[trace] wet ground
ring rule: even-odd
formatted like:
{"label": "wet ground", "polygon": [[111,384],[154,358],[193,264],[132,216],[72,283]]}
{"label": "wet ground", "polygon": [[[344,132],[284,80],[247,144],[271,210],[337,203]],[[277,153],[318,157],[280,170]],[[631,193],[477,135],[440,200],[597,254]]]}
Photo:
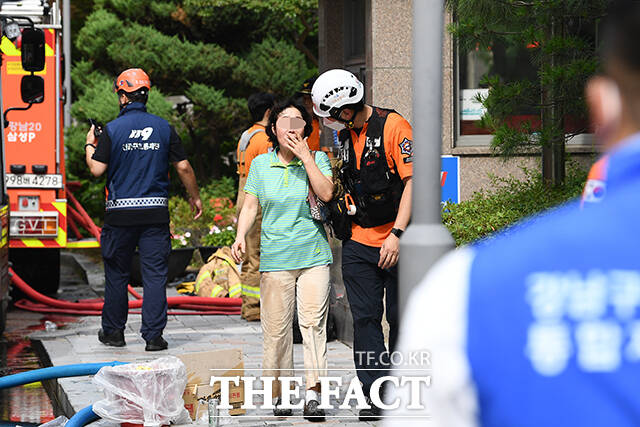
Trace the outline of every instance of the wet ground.
{"label": "wet ground", "polygon": [[[0,369],[0,376],[9,375],[42,367],[31,340],[25,337],[30,331],[38,329],[45,330],[45,321],[52,321],[49,316],[29,313],[26,317],[24,312],[13,310],[8,313],[7,329],[0,343],[0,352],[2,356],[2,365]],[[0,390],[0,421],[6,425],[20,423],[34,423],[38,424],[52,420],[55,416],[52,404],[42,384],[38,382],[18,387]]]}
{"label": "wet ground", "polygon": [[[261,373],[262,347],[262,333],[259,323],[243,321],[239,315],[202,316],[198,315],[170,316],[163,334],[169,343],[169,349],[157,354],[144,352],[144,343],[139,333],[141,318],[139,314],[130,314],[125,333],[127,346],[122,348],[107,347],[99,343],[96,336],[100,321],[99,316],[74,316],[11,310],[9,314],[1,367],[6,373],[39,368],[37,354],[55,366],[103,361],[145,362],[167,355],[179,355],[196,352],[226,349],[241,349],[245,375],[259,377]],[[81,409],[104,398],[104,394],[88,376],[63,378],[43,384],[55,401],[52,405],[41,384],[18,387],[0,394],[0,426],[33,423],[39,424],[63,414],[70,417]],[[63,263],[61,290],[56,298],[70,300],[93,299],[98,298],[104,286],[101,265],[89,257],[75,255],[75,262]],[[346,395],[348,385],[355,376],[351,348],[339,341],[328,342],[329,364],[329,375],[343,378],[339,397],[330,399],[335,409]],[[299,410],[290,418],[275,419],[270,410],[258,409],[244,415],[233,417],[223,417],[223,423],[228,425],[253,426],[308,424]],[[353,408],[334,410],[327,414],[326,424],[339,424],[343,426],[378,425],[377,423],[357,422],[357,411]],[[303,365],[302,344],[294,344],[294,365],[301,371]],[[169,296],[176,295],[175,287],[166,289]],[[199,420],[201,425],[207,424],[206,420]],[[35,343],[28,338],[39,340]]]}
{"label": "wet ground", "polygon": [[[79,321],[82,317],[58,315],[45,313],[35,313],[11,308],[7,316],[7,323],[5,332],[0,340],[0,376],[8,375],[44,367],[39,356],[41,352],[39,342],[30,340],[29,335],[38,331],[59,330]],[[52,420],[58,415],[42,383],[38,382],[18,387],[0,390],[0,427],[16,425],[26,426],[37,425]],[[98,297],[86,284],[80,272],[68,263],[63,262],[61,268],[61,286],[57,298],[68,300],[88,299]]]}

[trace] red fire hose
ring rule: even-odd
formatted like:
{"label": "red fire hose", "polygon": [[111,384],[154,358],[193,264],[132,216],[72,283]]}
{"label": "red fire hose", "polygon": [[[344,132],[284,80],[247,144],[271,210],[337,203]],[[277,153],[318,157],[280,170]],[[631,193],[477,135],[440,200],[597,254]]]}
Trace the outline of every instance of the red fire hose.
{"label": "red fire hose", "polygon": [[74,209],[69,206],[69,211],[77,222],[84,226],[96,239],[100,240],[100,229],[96,226],[91,218],[74,196],[67,186],[66,189],[66,195],[73,205],[75,209]]}
{"label": "red fire hose", "polygon": [[[36,312],[63,314],[67,314],[91,316],[100,316],[103,311],[93,310],[65,309],[51,307],[45,304],[41,304],[31,301],[25,299],[21,299],[14,303],[15,307],[26,310]],[[170,310],[166,313],[169,315],[227,315],[240,314],[240,309],[233,307],[222,307],[214,309],[207,309],[204,307],[196,311],[176,311]],[[141,311],[137,310],[131,310],[128,314],[141,314]],[[185,307],[185,309],[189,309],[189,307]]]}
{"label": "red fire hose", "polygon": [[69,215],[67,218],[67,222],[68,226],[73,232],[76,237],[76,239],[81,240],[83,237],[80,232],[75,222],[71,216]]}
{"label": "red fire hose", "polygon": [[[63,301],[48,297],[38,292],[32,288],[14,272],[12,268],[8,268],[12,283],[30,298],[40,303],[38,304],[22,300],[15,303],[17,307],[35,311],[40,311],[73,314],[96,315],[100,315],[105,302],[77,302]],[[204,315],[213,314],[240,314],[242,301],[241,298],[218,298],[180,296],[167,298],[169,307],[193,309],[199,311],[187,312],[172,312],[169,314],[200,314]],[[143,299],[137,299],[128,302],[129,309],[137,308],[141,308]]]}
{"label": "red fire hose", "polygon": [[136,299],[141,300],[143,297],[129,284],[128,285],[128,292]]}

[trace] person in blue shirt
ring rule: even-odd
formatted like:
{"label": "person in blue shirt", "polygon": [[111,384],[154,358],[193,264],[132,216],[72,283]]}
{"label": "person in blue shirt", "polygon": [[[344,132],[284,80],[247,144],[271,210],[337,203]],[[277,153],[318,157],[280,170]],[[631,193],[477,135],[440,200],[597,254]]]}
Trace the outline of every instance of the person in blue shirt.
{"label": "person in blue shirt", "polygon": [[[588,203],[581,210],[579,200],[552,211],[489,240],[455,250],[436,264],[412,293],[403,318],[398,347],[396,376],[431,376],[420,386],[422,405],[410,405],[411,387],[391,387],[385,403],[398,408],[389,411],[386,425],[471,426],[640,426],[640,260],[637,249],[640,243],[640,48],[640,1],[613,0],[602,34],[602,73],[590,80],[585,91],[598,138],[606,145],[608,158],[607,192],[599,203]],[[429,358],[416,357],[416,353],[427,353]]]}
{"label": "person in blue shirt", "polygon": [[118,117],[106,125],[96,145],[93,124],[87,135],[85,149],[86,161],[91,173],[97,177],[107,172],[106,190],[107,194],[105,218],[101,234],[101,244],[105,273],[105,300],[102,313],[102,328],[98,334],[99,340],[106,345],[120,347],[125,345],[124,333],[128,312],[127,286],[130,278],[131,259],[137,246],[139,250],[144,292],[141,333],[146,342],[145,351],[165,350],[168,345],[162,336],[167,320],[167,303],[165,286],[167,282],[169,254],[171,250],[168,207],[169,163],[173,164],[190,197],[189,201],[198,219],[203,211],[193,169],[187,159],[176,131],[167,121],[146,111],[146,104],[151,84],[148,76],[142,69],[127,69],[114,81],[114,90],[118,95],[120,110]]}

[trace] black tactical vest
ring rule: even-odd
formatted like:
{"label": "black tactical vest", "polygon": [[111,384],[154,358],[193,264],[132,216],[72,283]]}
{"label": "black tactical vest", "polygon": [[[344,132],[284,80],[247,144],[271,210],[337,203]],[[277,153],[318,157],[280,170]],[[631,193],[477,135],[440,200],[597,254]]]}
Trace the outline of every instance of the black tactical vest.
{"label": "black tactical vest", "polygon": [[357,209],[353,221],[362,227],[369,228],[395,221],[398,211],[404,185],[394,164],[394,172],[389,169],[384,146],[384,125],[389,114],[396,111],[373,107],[373,112],[367,123],[366,141],[360,161],[360,169],[358,170],[350,129],[341,130],[339,136],[342,145],[341,154],[343,165],[341,171],[341,178],[346,190],[353,198]]}

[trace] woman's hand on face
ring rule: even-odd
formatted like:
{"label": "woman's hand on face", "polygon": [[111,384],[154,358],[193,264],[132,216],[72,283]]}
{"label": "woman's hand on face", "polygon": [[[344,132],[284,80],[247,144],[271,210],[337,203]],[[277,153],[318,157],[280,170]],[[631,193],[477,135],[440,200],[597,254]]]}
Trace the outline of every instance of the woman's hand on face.
{"label": "woman's hand on face", "polygon": [[303,161],[308,160],[311,156],[306,137],[303,139],[298,133],[288,132],[285,137],[285,141],[284,142],[287,148],[299,159]]}
{"label": "woman's hand on face", "polygon": [[232,256],[235,262],[239,264],[242,263],[246,248],[246,244],[244,238],[237,237],[231,248]]}

